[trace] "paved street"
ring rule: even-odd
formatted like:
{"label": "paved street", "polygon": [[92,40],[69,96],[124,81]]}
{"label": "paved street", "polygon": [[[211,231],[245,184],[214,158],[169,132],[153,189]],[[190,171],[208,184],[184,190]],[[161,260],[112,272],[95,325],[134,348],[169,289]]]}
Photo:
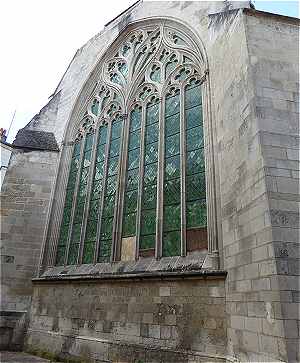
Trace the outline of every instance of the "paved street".
{"label": "paved street", "polygon": [[12,352],[2,351],[4,352],[0,352],[0,362],[3,363],[49,363],[54,362],[47,359],[37,357],[26,353],[20,352]]}

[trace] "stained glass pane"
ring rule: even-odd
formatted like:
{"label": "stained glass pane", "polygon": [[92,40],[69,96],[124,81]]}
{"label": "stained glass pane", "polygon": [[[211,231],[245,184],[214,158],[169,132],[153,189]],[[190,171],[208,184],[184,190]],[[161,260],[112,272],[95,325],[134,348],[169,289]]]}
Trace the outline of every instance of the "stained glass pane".
{"label": "stained glass pane", "polygon": [[141,221],[141,233],[142,235],[146,234],[150,234],[155,233],[156,225],[156,210],[146,210],[142,212]]}
{"label": "stained glass pane", "polygon": [[117,176],[112,176],[107,178],[106,190],[105,193],[106,195],[110,195],[115,193],[117,188]]}
{"label": "stained glass pane", "polygon": [[203,147],[203,131],[202,127],[199,126],[192,129],[187,130],[186,133],[186,137],[187,151],[189,151],[197,149],[201,147]]}
{"label": "stained glass pane", "polygon": [[141,112],[137,110],[133,110],[131,113],[130,126],[130,131],[132,131],[136,130],[140,128],[141,118]]}
{"label": "stained glass pane", "polygon": [[112,123],[111,138],[112,139],[120,138],[121,137],[122,127],[122,122],[120,121],[116,121]]}
{"label": "stained glass pane", "polygon": [[66,244],[68,240],[69,225],[63,225],[60,230],[59,246],[60,245],[66,245]]}
{"label": "stained glass pane", "polygon": [[99,254],[99,262],[108,262],[110,261],[111,247],[111,239],[107,240],[102,240],[101,242]]}
{"label": "stained glass pane", "polygon": [[157,142],[159,137],[159,128],[158,123],[156,123],[146,127],[146,142],[147,144],[155,142]]}
{"label": "stained glass pane", "polygon": [[94,180],[93,186],[92,190],[91,199],[99,199],[101,195],[102,189],[102,180]]}
{"label": "stained glass pane", "polygon": [[82,259],[83,264],[89,264],[93,262],[94,256],[94,250],[95,246],[94,242],[90,242],[92,243],[85,243],[83,253],[83,261]]}
{"label": "stained glass pane", "polygon": [[206,209],[206,205],[205,201],[201,200],[196,200],[198,201],[191,202],[187,202],[186,207],[186,218],[187,226],[188,228],[197,227],[202,227],[206,226],[207,222]]}
{"label": "stained glass pane", "polygon": [[71,208],[65,208],[64,210],[62,222],[62,225],[68,225],[70,222],[71,212]]}
{"label": "stained glass pane", "polygon": [[166,137],[176,134],[180,132],[180,114],[177,114],[166,118],[165,121],[165,133]]}
{"label": "stained glass pane", "polygon": [[79,204],[79,205],[77,204],[74,216],[74,223],[81,223],[82,218],[84,210],[84,204]]}
{"label": "stained glass pane", "polygon": [[102,126],[101,128],[100,126],[99,133],[99,138],[98,142],[99,146],[101,144],[105,144],[106,142],[107,130],[107,126]]}
{"label": "stained glass pane", "polygon": [[205,168],[204,152],[203,148],[188,152],[187,151],[186,170],[186,174],[189,175],[201,172],[203,172]]}
{"label": "stained glass pane", "polygon": [[119,157],[113,157],[115,158],[110,158],[108,168],[108,175],[113,175],[117,173],[118,171],[118,167]]}
{"label": "stained glass pane", "polygon": [[159,104],[155,104],[147,107],[146,120],[146,124],[147,126],[153,123],[154,123],[158,122],[159,118]]}
{"label": "stained glass pane", "polygon": [[106,144],[102,144],[98,146],[97,151],[96,161],[99,162],[104,161],[105,158],[105,154]]}
{"label": "stained glass pane", "polygon": [[65,254],[65,246],[58,246],[57,251],[56,261],[56,265],[62,265],[64,264]]}
{"label": "stained glass pane", "polygon": [[171,73],[176,67],[176,63],[174,62],[168,62],[166,65],[166,76],[168,77]]}
{"label": "stained glass pane", "polygon": [[128,150],[133,150],[131,149],[139,148],[140,146],[140,130],[136,130],[138,131],[132,132],[130,133],[129,142]]}
{"label": "stained glass pane", "polygon": [[180,203],[180,197],[181,193],[180,184],[180,178],[176,179],[174,179],[169,181],[165,181],[164,186],[164,203],[165,205],[174,204]]}
{"label": "stained glass pane", "polygon": [[202,126],[203,117],[202,114],[202,107],[200,106],[196,106],[196,107],[186,110],[186,127],[187,129],[192,128],[198,126]]}
{"label": "stained glass pane", "polygon": [[126,190],[131,190],[136,189],[138,188],[139,178],[139,169],[132,169],[134,170],[129,170],[127,174]]}
{"label": "stained glass pane", "polygon": [[111,239],[112,235],[113,223],[113,217],[109,217],[111,218],[103,218],[101,222],[101,241],[107,239]]}
{"label": "stained glass pane", "polygon": [[130,191],[125,194],[125,205],[124,210],[125,214],[132,213],[130,212],[135,212],[137,207],[137,198],[138,194],[137,190],[132,190],[134,191]]}
{"label": "stained glass pane", "polygon": [[95,180],[99,180],[103,178],[104,170],[104,163],[100,162],[102,163],[97,163],[95,166],[95,171],[94,178]]}
{"label": "stained glass pane", "polygon": [[93,145],[94,136],[93,134],[89,134],[86,136],[85,147],[85,151],[91,150]]}
{"label": "stained glass pane", "polygon": [[78,255],[79,249],[79,243],[75,243],[77,244],[71,244],[69,250],[68,260],[68,264],[76,264],[77,262]]}
{"label": "stained glass pane", "polygon": [[136,168],[139,166],[139,161],[140,151],[139,149],[135,149],[128,152],[128,170]]}
{"label": "stained glass pane", "polygon": [[148,184],[156,182],[157,174],[157,163],[152,163],[154,164],[145,165],[144,172],[144,184]]}
{"label": "stained glass pane", "polygon": [[181,222],[181,210],[180,205],[172,205],[170,206],[165,206],[164,209],[164,231],[175,230],[180,228]]}
{"label": "stained glass pane", "polygon": [[156,207],[156,184],[152,184],[154,185],[149,185],[144,187],[143,191],[142,204],[143,209],[155,209]]}
{"label": "stained glass pane", "polygon": [[66,194],[65,206],[68,206],[72,205],[73,201],[74,191],[73,189],[67,189]]}
{"label": "stained glass pane", "polygon": [[170,231],[172,232],[164,233],[163,236],[163,245],[162,252],[163,256],[176,256],[180,255],[181,243],[181,236],[180,231]]}
{"label": "stained glass pane", "polygon": [[81,225],[82,224],[74,224],[73,227],[72,232],[72,236],[71,241],[74,242],[78,242],[80,241]]}
{"label": "stained glass pane", "polygon": [[112,195],[105,197],[104,202],[104,204],[102,214],[102,218],[111,217],[114,215],[114,211],[115,197],[114,195]]}
{"label": "stained glass pane", "polygon": [[155,248],[155,238],[156,240],[155,234],[151,234],[153,235],[149,235],[141,236],[140,239],[140,249],[146,249]]}
{"label": "stained glass pane", "polygon": [[85,235],[86,240],[90,241],[94,241],[96,240],[97,228],[97,221],[95,220],[89,220],[87,224],[86,233],[86,237]]}
{"label": "stained glass pane", "polygon": [[200,173],[191,176],[187,176],[186,181],[186,201],[190,201],[201,198],[205,198],[205,175],[204,173]]}
{"label": "stained glass pane", "polygon": [[73,172],[75,173],[71,173],[69,176],[69,178],[67,187],[68,189],[72,189],[73,190],[75,186],[77,174],[77,172]]}
{"label": "stained glass pane", "polygon": [[123,225],[122,230],[123,228],[122,235],[123,237],[134,236],[136,233],[136,213],[131,213],[133,214],[124,215],[123,221]]}
{"label": "stained glass pane", "polygon": [[110,148],[109,155],[110,158],[113,157],[117,156],[119,154],[120,144],[120,139],[114,139],[116,140],[112,140],[110,144]]}
{"label": "stained glass pane", "polygon": [[165,116],[167,117],[175,114],[180,112],[180,101],[179,94],[166,98]]}
{"label": "stained glass pane", "polygon": [[201,86],[199,85],[197,86],[190,87],[192,86],[190,86],[186,87],[185,94],[185,107],[188,108],[189,108],[202,104],[201,91]]}
{"label": "stained glass pane", "polygon": [[156,162],[158,159],[158,144],[156,143],[151,144],[145,145],[145,156],[144,163],[147,164],[154,162]]}
{"label": "stained glass pane", "polygon": [[90,202],[89,217],[89,218],[93,220],[97,220],[98,216],[98,212],[99,200],[94,200]]}
{"label": "stained glass pane", "polygon": [[179,155],[165,159],[165,179],[169,179],[176,178],[180,176],[180,156]]}
{"label": "stained glass pane", "polygon": [[98,114],[99,105],[99,101],[95,99],[93,102],[91,109],[92,113],[97,116]]}
{"label": "stained glass pane", "polygon": [[176,155],[180,153],[180,134],[176,134],[172,136],[166,138],[165,145],[165,157],[168,157]]}

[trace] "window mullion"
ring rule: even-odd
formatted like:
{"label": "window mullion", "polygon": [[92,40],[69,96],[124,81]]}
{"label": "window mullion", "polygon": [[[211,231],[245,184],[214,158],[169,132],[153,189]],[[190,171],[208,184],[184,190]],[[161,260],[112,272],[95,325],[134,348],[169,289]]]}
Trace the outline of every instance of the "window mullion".
{"label": "window mullion", "polygon": [[81,230],[81,234],[79,252],[79,264],[81,264],[82,263],[83,251],[85,241],[86,229],[89,212],[90,198],[92,185],[93,183],[93,179],[95,171],[96,156],[97,150],[97,143],[99,131],[99,128],[98,131],[94,133],[93,150],[92,154],[92,158],[88,180],[88,185],[85,203],[84,209],[84,213]]}
{"label": "window mullion", "polygon": [[146,116],[146,106],[144,105],[142,109],[141,124],[141,132],[140,151],[139,174],[140,178],[139,179],[138,191],[137,206],[136,230],[136,243],[135,256],[137,260],[139,257],[139,243],[140,239],[141,223],[141,209],[143,188],[144,176],[144,162],[145,140],[145,128],[146,120],[145,122]]}
{"label": "window mullion", "polygon": [[156,222],[156,237],[155,254],[156,260],[160,258],[162,254],[163,227],[163,199],[164,167],[164,127],[165,121],[164,123],[165,107],[165,98],[161,99],[160,97],[159,116],[159,129],[158,152],[158,161],[157,192],[157,206],[156,217],[157,215]]}
{"label": "window mullion", "polygon": [[80,181],[81,171],[83,160],[85,144],[86,135],[86,133],[84,137],[81,141],[80,156],[80,161],[76,178],[75,188],[74,186],[75,191],[73,197],[73,204],[70,221],[69,228],[67,246],[66,245],[65,261],[64,265],[66,265],[68,260],[69,252],[70,245],[72,236],[73,224],[75,214],[76,210],[76,205],[77,197],[79,186]]}
{"label": "window mullion", "polygon": [[186,169],[186,147],[185,124],[185,96],[184,87],[181,87],[180,96],[180,168],[181,190],[181,256],[186,256],[186,199],[185,197],[186,193],[185,188],[186,190],[186,177],[185,173]]}
{"label": "window mullion", "polygon": [[[111,121],[108,125],[108,131],[106,137],[107,142],[105,146],[105,153],[104,166],[103,179],[103,183],[100,201],[99,202],[99,210],[97,226],[96,245],[95,251],[94,262],[97,263],[99,252],[101,242],[100,237],[101,239],[101,233],[102,217],[104,205],[104,198],[105,194],[107,177],[108,169],[109,149],[110,149],[111,133],[112,124]],[[112,259],[112,255],[111,253],[111,257]]]}

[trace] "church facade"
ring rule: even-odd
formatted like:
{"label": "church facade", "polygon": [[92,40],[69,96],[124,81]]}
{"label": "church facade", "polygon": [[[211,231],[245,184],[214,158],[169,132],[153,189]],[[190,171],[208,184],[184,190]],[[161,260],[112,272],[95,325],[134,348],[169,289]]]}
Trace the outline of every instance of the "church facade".
{"label": "church facade", "polygon": [[39,354],[46,353],[61,359],[90,362],[299,362],[299,123],[299,76],[298,63],[299,19],[256,11],[248,2],[138,2],[105,26],[103,30],[78,50],[47,105],[16,136],[10,161],[2,186],[2,229],[1,332],[3,349],[22,349]]}

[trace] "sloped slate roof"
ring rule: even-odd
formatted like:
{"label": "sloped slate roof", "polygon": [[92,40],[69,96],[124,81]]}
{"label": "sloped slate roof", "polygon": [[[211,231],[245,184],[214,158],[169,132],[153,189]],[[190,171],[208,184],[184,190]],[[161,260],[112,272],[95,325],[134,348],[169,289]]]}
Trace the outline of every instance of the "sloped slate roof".
{"label": "sloped slate roof", "polygon": [[59,151],[59,148],[57,142],[53,133],[52,132],[38,131],[24,128],[19,130],[13,143],[13,147],[14,146],[25,148],[42,150],[55,151]]}

